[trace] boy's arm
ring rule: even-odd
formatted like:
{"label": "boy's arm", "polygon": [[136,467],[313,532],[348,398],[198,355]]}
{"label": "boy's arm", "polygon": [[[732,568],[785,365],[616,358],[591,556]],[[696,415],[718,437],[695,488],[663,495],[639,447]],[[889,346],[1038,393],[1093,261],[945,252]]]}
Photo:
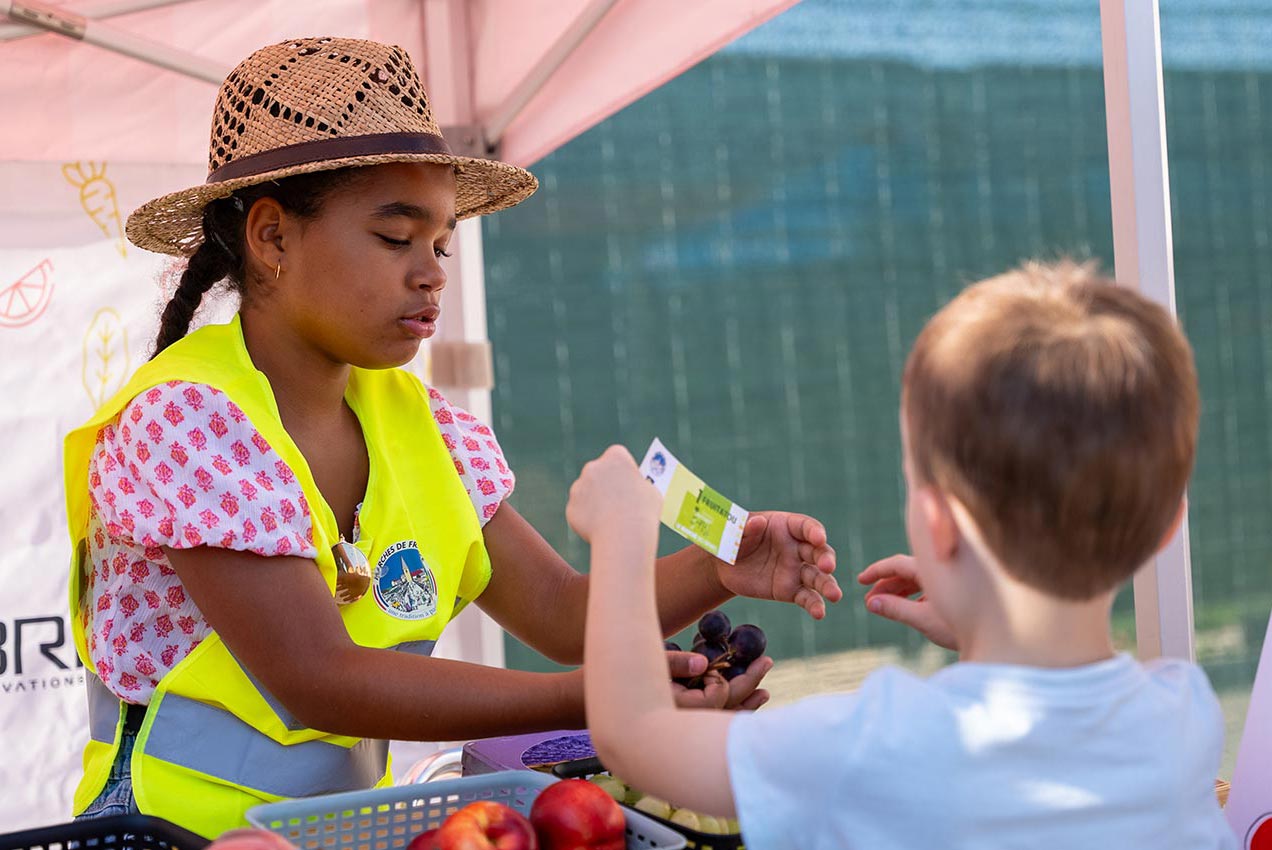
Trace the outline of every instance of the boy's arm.
{"label": "boy's arm", "polygon": [[717,815],[734,816],[734,804],[726,756],[729,725],[734,716],[711,711],[677,709],[667,682],[655,593],[654,566],[658,531],[659,495],[640,475],[630,454],[616,446],[587,466],[572,489],[567,514],[573,527],[592,545],[591,588],[588,601],[584,666],[584,683],[587,720],[599,758],[616,774],[643,791],[694,810]]}

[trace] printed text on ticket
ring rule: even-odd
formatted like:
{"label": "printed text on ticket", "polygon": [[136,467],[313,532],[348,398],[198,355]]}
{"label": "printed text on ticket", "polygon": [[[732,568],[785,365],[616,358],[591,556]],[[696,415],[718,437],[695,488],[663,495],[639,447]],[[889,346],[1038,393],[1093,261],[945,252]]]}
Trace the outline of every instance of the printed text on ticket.
{"label": "printed text on ticket", "polygon": [[656,437],[646,453],[640,467],[641,474],[658,488],[664,498],[661,521],[690,541],[730,564],[735,563],[742,535],[749,513],[708,486],[675,458]]}

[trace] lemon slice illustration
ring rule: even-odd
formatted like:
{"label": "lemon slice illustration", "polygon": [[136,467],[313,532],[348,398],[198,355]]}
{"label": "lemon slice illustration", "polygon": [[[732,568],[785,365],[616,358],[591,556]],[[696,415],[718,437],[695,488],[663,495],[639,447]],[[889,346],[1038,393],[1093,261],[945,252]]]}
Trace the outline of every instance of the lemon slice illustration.
{"label": "lemon slice illustration", "polygon": [[50,275],[53,269],[52,259],[44,259],[14,283],[0,290],[0,326],[9,327],[18,327],[29,324],[37,319],[44,311],[51,300],[53,285]]}

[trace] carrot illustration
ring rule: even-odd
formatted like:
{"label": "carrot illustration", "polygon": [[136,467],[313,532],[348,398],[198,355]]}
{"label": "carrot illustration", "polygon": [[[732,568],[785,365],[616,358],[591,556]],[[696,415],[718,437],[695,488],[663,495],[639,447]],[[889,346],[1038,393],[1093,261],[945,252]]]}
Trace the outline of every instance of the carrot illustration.
{"label": "carrot illustration", "polygon": [[46,258],[26,273],[14,283],[0,290],[0,327],[20,327],[36,320],[48,306],[52,295],[53,283],[50,277],[53,267],[51,259]]}
{"label": "carrot illustration", "polygon": [[117,311],[111,308],[102,308],[97,311],[83,339],[82,383],[94,405],[99,406],[118,390],[128,372],[129,358],[126,330]]}
{"label": "carrot illustration", "polygon": [[116,239],[116,244],[121,256],[127,257],[126,246],[119,212],[115,186],[105,175],[106,163],[76,162],[63,165],[62,171],[68,182],[79,189],[79,198],[82,208],[107,237]]}

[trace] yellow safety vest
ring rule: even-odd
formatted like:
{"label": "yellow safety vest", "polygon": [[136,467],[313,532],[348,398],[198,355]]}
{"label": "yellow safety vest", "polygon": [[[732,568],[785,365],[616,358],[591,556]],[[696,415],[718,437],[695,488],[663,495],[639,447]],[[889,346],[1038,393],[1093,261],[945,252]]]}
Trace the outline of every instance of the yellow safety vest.
{"label": "yellow safety vest", "polygon": [[[131,760],[134,793],[141,812],[164,818],[211,839],[244,823],[245,810],[264,802],[390,784],[387,742],[334,735],[304,727],[239,664],[213,632],[160,681],[148,707]],[[479,521],[431,413],[426,388],[416,377],[400,369],[352,370],[346,398],[361,424],[369,452],[370,474],[360,517],[361,539],[357,544],[373,568],[371,587],[361,599],[339,609],[349,634],[359,645],[428,654],[447,622],[486,587],[491,571]],[[176,379],[215,386],[242,409],[258,431],[294,473],[310,506],[318,569],[334,595],[336,567],[331,548],[341,539],[335,517],[315,484],[307,462],[283,426],[268,379],[251,364],[237,315],[229,324],[208,326],[193,332],[138,369],[128,384],[65,441],[67,511],[74,556],[69,581],[74,640],[88,679],[91,737],[84,754],[85,772],[74,797],[74,812],[81,813],[104,788],[119,745],[125,706],[95,677],[85,638],[86,608],[85,540],[89,518],[88,467],[99,428],[115,419],[132,398],[159,384]]]}

